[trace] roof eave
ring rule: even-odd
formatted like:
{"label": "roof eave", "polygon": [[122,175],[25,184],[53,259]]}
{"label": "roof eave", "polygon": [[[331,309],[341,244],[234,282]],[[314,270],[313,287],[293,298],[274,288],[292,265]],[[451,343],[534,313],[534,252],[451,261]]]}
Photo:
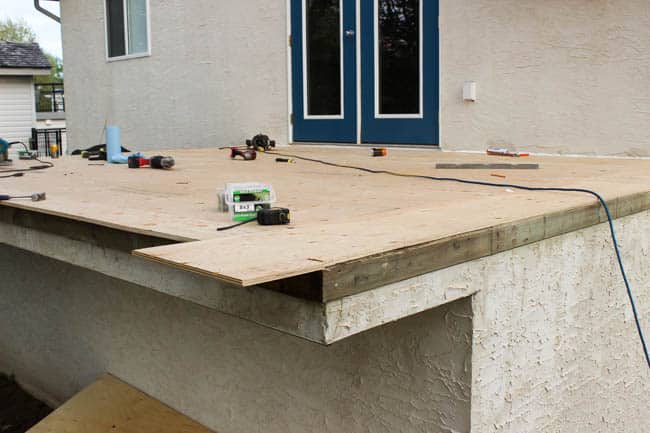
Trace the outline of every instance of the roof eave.
{"label": "roof eave", "polygon": [[50,74],[51,68],[38,68],[16,67],[0,67],[0,76],[44,76]]}

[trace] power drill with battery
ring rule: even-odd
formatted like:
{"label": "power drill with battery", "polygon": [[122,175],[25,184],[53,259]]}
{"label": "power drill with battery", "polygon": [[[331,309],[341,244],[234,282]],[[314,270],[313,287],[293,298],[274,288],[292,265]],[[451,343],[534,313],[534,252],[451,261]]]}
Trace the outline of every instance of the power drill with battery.
{"label": "power drill with battery", "polygon": [[151,158],[147,158],[139,156],[130,156],[128,159],[128,168],[139,168],[148,166],[154,169],[170,169],[175,166],[175,161],[172,157],[166,156],[155,156]]}

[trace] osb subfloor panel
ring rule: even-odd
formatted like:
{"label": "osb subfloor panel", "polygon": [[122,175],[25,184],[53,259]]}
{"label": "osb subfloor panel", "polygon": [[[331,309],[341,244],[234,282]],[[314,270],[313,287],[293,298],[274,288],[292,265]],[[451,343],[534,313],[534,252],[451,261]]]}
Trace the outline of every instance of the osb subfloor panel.
{"label": "osb subfloor panel", "polygon": [[212,433],[212,431],[132,387],[107,374],[79,393],[30,430],[27,433],[102,433],[109,432],[132,433]]}
{"label": "osb subfloor panel", "polygon": [[[174,170],[129,169],[125,166],[108,165],[97,166],[76,157],[57,160],[53,169],[19,178],[2,180],[3,190],[17,195],[44,190],[48,195],[48,201],[37,203],[13,201],[4,204],[39,211],[138,233],[155,235],[184,243],[136,251],[138,255],[245,286],[272,281],[321,270],[366,257],[472,233],[503,228],[499,242],[502,249],[522,244],[520,225],[529,231],[536,218],[566,213],[568,218],[591,218],[575,210],[589,209],[598,216],[595,198],[578,193],[530,192],[372,174],[303,161],[293,164],[275,163],[275,156],[262,154],[253,162],[231,161],[226,150],[171,150],[178,164]],[[386,158],[371,158],[367,148],[293,146],[279,151],[335,162],[416,174],[458,177],[500,183],[520,183],[524,185],[587,188],[596,190],[615,205],[615,214],[629,203],[629,213],[650,207],[650,161],[640,160],[533,157],[516,159],[424,150],[390,150]],[[225,232],[216,232],[217,227],[230,224],[228,214],[218,213],[216,192],[225,182],[271,182],[279,195],[278,205],[291,208],[293,223],[289,226],[265,227],[251,224]],[[540,170],[435,170],[435,164],[440,163],[540,163]],[[463,245],[456,242],[454,246],[456,262]],[[555,234],[545,228],[537,238]],[[461,260],[474,258],[473,254],[461,255]],[[495,246],[487,246],[486,251],[494,253]],[[494,177],[495,172],[507,178]]]}

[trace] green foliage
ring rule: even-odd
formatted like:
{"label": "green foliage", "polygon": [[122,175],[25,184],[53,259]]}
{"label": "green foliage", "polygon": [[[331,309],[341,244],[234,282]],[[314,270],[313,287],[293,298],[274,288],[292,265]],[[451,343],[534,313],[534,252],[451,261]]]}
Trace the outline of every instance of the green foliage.
{"label": "green foliage", "polygon": [[[8,18],[6,19],[0,19],[0,40],[16,42],[37,42],[36,34],[25,20],[13,20]],[[46,53],[46,56],[52,66],[49,76],[36,76],[34,79],[36,83],[56,83],[63,82],[63,64],[61,59]]]}
{"label": "green foliage", "polygon": [[6,19],[0,19],[0,40],[16,42],[36,42],[36,35],[29,25],[23,20],[13,20],[8,18]]}
{"label": "green foliage", "polygon": [[52,66],[52,68],[49,75],[45,76],[34,76],[34,82],[38,84],[41,83],[63,83],[63,63],[61,59],[46,53],[45,54],[49,61]]}

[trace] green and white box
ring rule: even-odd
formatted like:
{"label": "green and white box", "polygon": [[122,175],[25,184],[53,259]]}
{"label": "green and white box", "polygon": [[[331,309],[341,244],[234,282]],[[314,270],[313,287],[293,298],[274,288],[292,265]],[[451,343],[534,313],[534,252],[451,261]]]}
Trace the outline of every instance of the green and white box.
{"label": "green and white box", "polygon": [[250,182],[248,183],[230,183],[226,184],[223,194],[223,200],[234,222],[235,221],[247,221],[256,218],[258,210],[271,208],[276,201],[276,195],[271,184],[263,183]]}

